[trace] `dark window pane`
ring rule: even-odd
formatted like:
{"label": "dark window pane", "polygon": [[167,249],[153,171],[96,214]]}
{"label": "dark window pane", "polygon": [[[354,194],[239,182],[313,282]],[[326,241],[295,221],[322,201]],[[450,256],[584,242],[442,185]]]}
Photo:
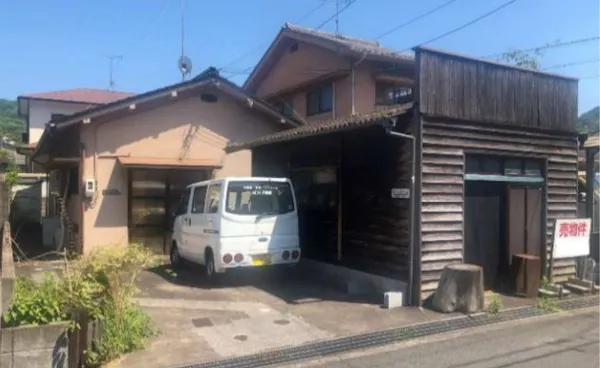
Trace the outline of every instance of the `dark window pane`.
{"label": "dark window pane", "polygon": [[481,173],[480,162],[480,158],[477,156],[468,155],[467,157],[466,155],[466,173]]}
{"label": "dark window pane", "polygon": [[507,175],[522,175],[522,160],[520,159],[509,159],[505,161],[504,174]]}
{"label": "dark window pane", "polygon": [[542,176],[541,163],[540,161],[536,160],[531,160],[529,159],[525,161],[525,175],[532,176]]}
{"label": "dark window pane", "polygon": [[320,99],[320,113],[332,111],[333,105],[333,90],[331,86],[327,86],[329,87],[326,87],[321,90]]}
{"label": "dark window pane", "polygon": [[186,214],[187,212],[188,204],[190,196],[191,191],[190,189],[186,189],[180,199],[177,210],[177,214],[179,215]]}
{"label": "dark window pane", "polygon": [[378,82],[376,85],[376,97],[375,95],[377,105],[390,105],[406,103],[412,101],[412,89],[409,87],[391,84],[392,83],[386,83]]}
{"label": "dark window pane", "polygon": [[316,92],[312,92],[307,95],[307,115],[314,115],[319,113],[320,97],[318,91],[314,91]]}
{"label": "dark window pane", "polygon": [[195,189],[194,187],[193,199],[191,209],[191,213],[197,214],[204,213],[205,202],[206,198],[206,194],[207,188],[205,187],[196,187]]}
{"label": "dark window pane", "polygon": [[490,157],[485,157],[483,160],[483,166],[482,170],[484,174],[488,174],[501,175],[502,173],[502,164],[500,158],[498,157],[488,156]]}

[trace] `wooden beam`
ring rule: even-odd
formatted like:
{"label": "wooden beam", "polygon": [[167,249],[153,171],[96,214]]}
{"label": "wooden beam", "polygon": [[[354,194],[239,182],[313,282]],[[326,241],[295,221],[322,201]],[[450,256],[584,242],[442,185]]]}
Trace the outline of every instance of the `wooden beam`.
{"label": "wooden beam", "polygon": [[372,76],[377,80],[375,81],[380,81],[398,84],[401,85],[411,86],[414,85],[414,79],[409,77],[391,74],[381,74],[377,73]]}

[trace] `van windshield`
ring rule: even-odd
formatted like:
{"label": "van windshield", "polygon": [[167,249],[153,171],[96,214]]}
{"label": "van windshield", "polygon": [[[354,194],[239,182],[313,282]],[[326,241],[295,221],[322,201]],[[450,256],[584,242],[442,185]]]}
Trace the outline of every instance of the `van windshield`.
{"label": "van windshield", "polygon": [[275,215],[289,213],[294,211],[294,203],[290,184],[286,182],[252,181],[235,181],[228,184],[227,194],[226,211],[233,214],[246,215]]}

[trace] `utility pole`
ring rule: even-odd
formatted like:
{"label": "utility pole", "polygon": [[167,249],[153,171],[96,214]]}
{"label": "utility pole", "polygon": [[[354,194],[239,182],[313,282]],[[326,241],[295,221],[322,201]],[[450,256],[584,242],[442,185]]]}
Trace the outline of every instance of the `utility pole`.
{"label": "utility pole", "polygon": [[104,56],[109,60],[109,90],[112,90],[115,84],[113,77],[113,61],[118,60],[122,60],[122,55],[121,55],[112,54]]}

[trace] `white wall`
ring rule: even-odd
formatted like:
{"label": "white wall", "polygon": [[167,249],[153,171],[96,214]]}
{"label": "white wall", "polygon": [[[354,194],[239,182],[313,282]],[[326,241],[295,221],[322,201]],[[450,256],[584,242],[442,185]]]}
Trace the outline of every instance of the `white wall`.
{"label": "white wall", "polygon": [[34,100],[30,100],[29,105],[29,142],[32,143],[39,141],[44,129],[45,125],[51,118],[52,114],[65,114],[69,115],[93,106],[88,104],[48,101]]}

